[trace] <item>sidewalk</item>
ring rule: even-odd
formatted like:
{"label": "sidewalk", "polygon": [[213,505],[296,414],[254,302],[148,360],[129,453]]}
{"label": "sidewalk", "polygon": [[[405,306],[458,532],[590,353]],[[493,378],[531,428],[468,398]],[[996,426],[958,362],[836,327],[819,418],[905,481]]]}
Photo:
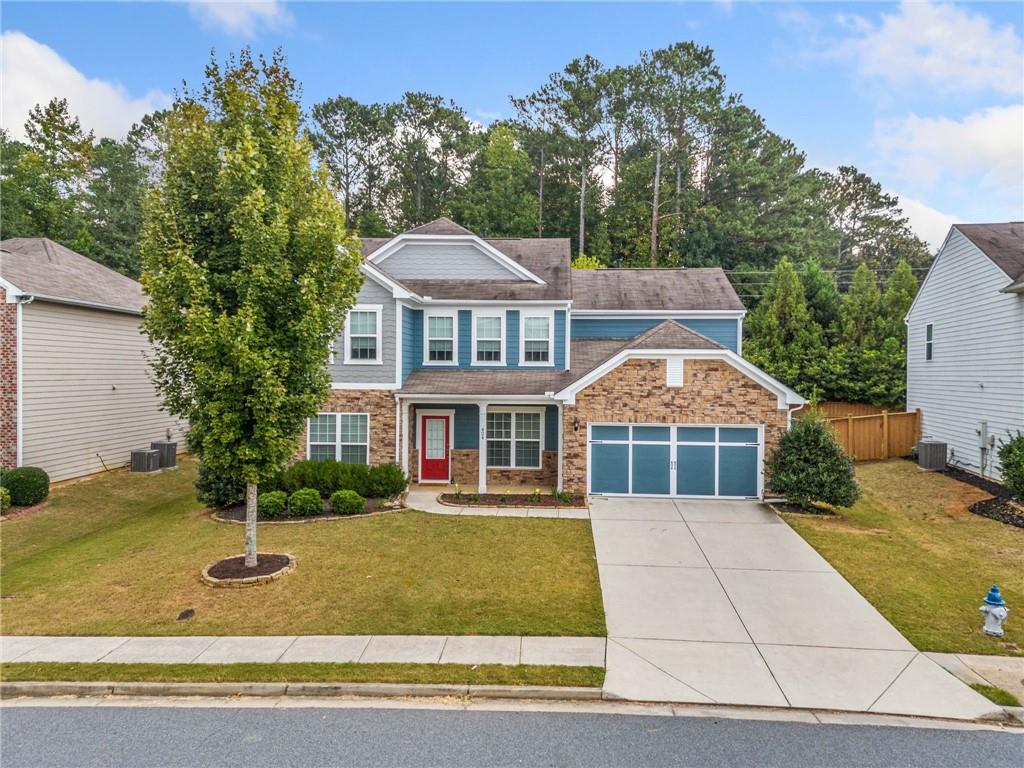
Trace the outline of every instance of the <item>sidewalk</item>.
{"label": "sidewalk", "polygon": [[590,519],[588,508],[550,508],[540,507],[536,508],[516,507],[460,507],[444,505],[438,501],[438,497],[447,487],[438,486],[434,488],[412,487],[408,492],[406,502],[408,508],[437,514],[479,516],[498,516],[567,519]]}
{"label": "sidewalk", "polygon": [[442,636],[340,636],[266,636],[98,637],[0,636],[0,662],[205,663],[347,662],[378,663],[474,664],[588,666],[605,667],[605,638],[598,637]]}
{"label": "sidewalk", "polygon": [[1024,657],[1012,657],[981,655],[925,652],[925,655],[967,684],[976,684],[1000,687],[1013,694],[1024,703]]}

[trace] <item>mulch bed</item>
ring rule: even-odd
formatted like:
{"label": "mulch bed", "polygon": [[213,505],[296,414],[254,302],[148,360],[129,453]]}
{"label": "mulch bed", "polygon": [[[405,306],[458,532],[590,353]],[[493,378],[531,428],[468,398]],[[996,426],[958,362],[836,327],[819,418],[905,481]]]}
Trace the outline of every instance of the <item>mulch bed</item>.
{"label": "mulch bed", "polygon": [[289,563],[289,556],[282,554],[257,554],[257,566],[253,568],[246,568],[245,563],[245,556],[236,556],[219,561],[208,569],[207,574],[216,579],[239,579],[269,575],[284,569]]}
{"label": "mulch bed", "polygon": [[49,504],[49,500],[44,500],[38,504],[26,507],[11,507],[5,515],[0,515],[0,522],[17,519],[33,514],[47,508]]}
{"label": "mulch bed", "polygon": [[987,492],[1000,499],[1011,499],[1013,496],[1012,492],[1000,483],[990,478],[984,478],[978,475],[954,466],[947,466],[947,469],[942,473],[958,481],[971,485]]}
{"label": "mulch bed", "polygon": [[776,502],[769,505],[774,511],[782,513],[822,516],[836,516],[832,510],[814,505],[806,508],[793,504],[783,502],[779,503]]}
{"label": "mulch bed", "polygon": [[1024,507],[1007,499],[997,497],[976,502],[969,507],[970,512],[978,515],[1024,529]]}
{"label": "mulch bed", "polygon": [[[361,515],[351,515],[343,516],[335,514],[327,501],[323,502],[321,514],[305,516],[285,515],[270,518],[257,514],[257,522],[280,522],[302,520],[310,520],[339,517],[358,517],[396,508],[392,500],[385,498],[367,498],[365,510]],[[223,520],[239,522],[246,522],[246,509],[244,503],[232,506],[217,510],[215,515]]]}
{"label": "mulch bed", "polygon": [[574,495],[571,501],[564,502],[549,494],[544,494],[538,498],[528,494],[473,494],[474,500],[467,498],[470,494],[463,494],[460,498],[451,493],[445,493],[440,496],[440,502],[451,506],[484,507],[533,507],[537,508],[578,507],[586,506],[584,497],[580,495]]}

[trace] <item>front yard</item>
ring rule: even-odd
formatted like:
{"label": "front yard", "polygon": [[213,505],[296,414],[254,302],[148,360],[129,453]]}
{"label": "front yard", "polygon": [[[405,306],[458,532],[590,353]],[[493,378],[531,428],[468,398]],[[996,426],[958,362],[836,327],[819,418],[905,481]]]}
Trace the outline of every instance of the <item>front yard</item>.
{"label": "front yard", "polygon": [[[185,460],[179,470],[149,477],[118,472],[52,490],[49,506],[41,512],[0,524],[2,630],[3,634],[102,635],[459,634],[557,635],[604,636],[605,624],[589,521],[448,516],[403,512],[357,519],[259,527],[259,551],[289,552],[297,557],[297,571],[271,584],[249,589],[213,589],[202,584],[198,575],[205,564],[243,551],[243,526],[212,521],[194,497],[195,461]],[[195,611],[192,619],[176,619],[187,608]]]}
{"label": "front yard", "polygon": [[[784,514],[786,521],[811,544],[920,650],[930,651],[1024,656],[1024,530],[971,514],[967,506],[991,495],[941,474],[922,472],[911,461],[895,460],[857,464],[857,477],[864,495],[852,508],[838,511],[837,517]],[[1003,638],[991,638],[982,633],[981,601],[991,584],[998,583],[1011,610]]]}

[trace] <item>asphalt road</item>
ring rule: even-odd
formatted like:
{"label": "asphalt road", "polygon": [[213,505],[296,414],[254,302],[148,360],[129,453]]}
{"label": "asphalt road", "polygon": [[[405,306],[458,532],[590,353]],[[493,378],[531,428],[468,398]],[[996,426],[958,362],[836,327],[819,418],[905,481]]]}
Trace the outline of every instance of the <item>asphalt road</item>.
{"label": "asphalt road", "polygon": [[274,709],[266,708],[54,707],[4,708],[0,713],[0,760],[4,768],[31,766],[170,766],[295,767],[332,766],[603,766],[783,766],[790,768],[829,766],[988,766],[1018,768],[1024,764],[1024,735],[1002,732],[950,730],[596,714],[448,711],[405,709]]}

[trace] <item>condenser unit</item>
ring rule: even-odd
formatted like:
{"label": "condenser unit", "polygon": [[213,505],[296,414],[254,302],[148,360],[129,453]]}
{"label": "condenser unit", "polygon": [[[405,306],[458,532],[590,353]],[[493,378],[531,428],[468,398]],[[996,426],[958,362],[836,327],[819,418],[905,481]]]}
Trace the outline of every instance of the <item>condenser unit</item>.
{"label": "condenser unit", "polygon": [[917,444],[918,463],[920,468],[930,471],[945,471],[947,463],[947,443],[936,440],[924,439]]}
{"label": "condenser unit", "polygon": [[131,452],[130,470],[133,472],[154,472],[160,470],[160,451],[153,449],[138,449]]}
{"label": "condenser unit", "polygon": [[159,465],[160,469],[172,468],[176,466],[177,443],[173,441],[156,441],[151,443],[150,448],[159,451],[160,456]]}

